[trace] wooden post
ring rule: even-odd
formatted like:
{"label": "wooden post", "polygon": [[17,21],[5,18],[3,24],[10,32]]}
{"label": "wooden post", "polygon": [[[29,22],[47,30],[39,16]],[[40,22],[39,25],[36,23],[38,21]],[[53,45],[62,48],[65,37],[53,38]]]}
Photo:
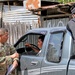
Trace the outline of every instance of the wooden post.
{"label": "wooden post", "polygon": [[0,3],[0,29],[2,27],[3,21],[2,22],[3,16],[3,3]]}
{"label": "wooden post", "polygon": [[10,5],[8,0],[8,4],[9,10],[11,10]]}

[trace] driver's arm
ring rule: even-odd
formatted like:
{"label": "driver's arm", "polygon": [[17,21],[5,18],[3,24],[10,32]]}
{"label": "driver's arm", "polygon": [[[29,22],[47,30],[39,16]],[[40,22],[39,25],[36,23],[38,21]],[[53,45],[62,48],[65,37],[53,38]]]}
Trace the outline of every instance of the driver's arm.
{"label": "driver's arm", "polygon": [[24,45],[31,48],[37,53],[41,50],[37,49],[30,44],[28,43],[27,43]]}

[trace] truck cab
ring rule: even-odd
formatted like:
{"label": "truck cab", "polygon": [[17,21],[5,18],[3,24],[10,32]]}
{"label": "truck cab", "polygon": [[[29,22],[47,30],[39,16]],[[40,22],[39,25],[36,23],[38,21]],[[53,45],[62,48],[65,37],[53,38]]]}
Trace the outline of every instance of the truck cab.
{"label": "truck cab", "polygon": [[[51,28],[43,28],[33,29],[29,31],[24,35],[16,42],[14,46],[15,46],[17,51],[20,55],[20,59],[18,68],[17,69],[17,75],[75,75],[75,60],[73,59],[72,59],[70,60],[70,59],[71,56],[75,55],[74,46],[74,45],[71,33],[65,28],[67,27],[53,27]],[[27,48],[25,45],[26,42],[27,44],[27,42],[31,44],[35,47],[38,48],[37,45],[37,40],[40,35],[45,35],[45,36],[42,47],[38,53],[35,53],[31,48]],[[71,60],[70,61],[70,62],[68,61]]]}

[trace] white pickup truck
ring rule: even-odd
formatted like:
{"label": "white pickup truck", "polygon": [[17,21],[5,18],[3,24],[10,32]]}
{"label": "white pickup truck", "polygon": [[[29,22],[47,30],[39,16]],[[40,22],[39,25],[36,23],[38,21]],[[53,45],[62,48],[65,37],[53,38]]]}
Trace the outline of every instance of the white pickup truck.
{"label": "white pickup truck", "polygon": [[[14,46],[16,47],[18,53],[20,53],[20,60],[19,65],[17,69],[17,75],[75,75],[75,52],[72,36],[70,32],[65,28],[67,27],[53,27],[51,28],[43,28],[33,29],[29,31],[18,40]],[[32,49],[28,49],[25,47],[25,43],[29,42],[31,44],[37,48],[37,40],[40,35],[45,35],[45,36],[44,40],[43,45],[39,53],[36,54]]]}

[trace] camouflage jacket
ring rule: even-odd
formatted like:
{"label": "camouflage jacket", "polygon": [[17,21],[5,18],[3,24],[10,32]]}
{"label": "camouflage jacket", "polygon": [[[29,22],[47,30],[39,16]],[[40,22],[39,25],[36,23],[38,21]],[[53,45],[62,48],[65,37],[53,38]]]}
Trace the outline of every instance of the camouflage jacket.
{"label": "camouflage jacket", "polygon": [[[15,52],[15,48],[7,43],[3,44],[0,43],[0,71],[2,69],[6,69],[8,65],[12,64],[12,59],[11,58],[7,58],[5,57],[11,55]],[[7,59],[7,60],[6,61],[6,59]]]}

